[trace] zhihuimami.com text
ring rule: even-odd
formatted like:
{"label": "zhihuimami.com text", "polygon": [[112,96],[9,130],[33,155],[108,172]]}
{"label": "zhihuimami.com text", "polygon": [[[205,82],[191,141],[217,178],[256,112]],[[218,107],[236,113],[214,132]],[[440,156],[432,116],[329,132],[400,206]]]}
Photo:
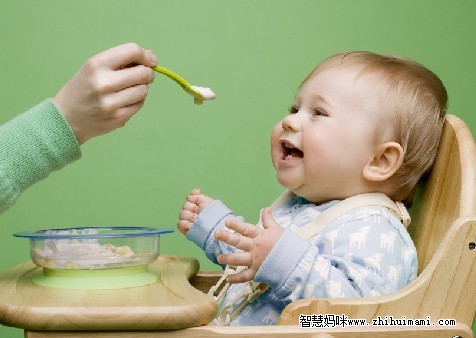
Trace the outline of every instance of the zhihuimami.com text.
{"label": "zhihuimami.com text", "polygon": [[301,328],[326,328],[356,326],[430,326],[428,327],[437,326],[456,326],[456,319],[440,319],[433,321],[430,316],[423,318],[407,318],[405,315],[399,318],[392,316],[378,316],[372,319],[370,323],[367,319],[352,319],[344,314],[340,315],[332,314],[317,314],[307,315],[299,314],[299,321]]}

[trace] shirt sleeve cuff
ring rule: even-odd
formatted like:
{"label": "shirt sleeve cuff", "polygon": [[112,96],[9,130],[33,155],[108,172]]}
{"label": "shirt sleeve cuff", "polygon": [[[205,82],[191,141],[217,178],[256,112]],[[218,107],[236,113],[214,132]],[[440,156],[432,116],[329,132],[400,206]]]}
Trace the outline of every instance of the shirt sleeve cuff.
{"label": "shirt sleeve cuff", "polygon": [[254,281],[259,282],[263,282],[270,286],[273,290],[279,290],[290,276],[304,257],[310,246],[310,243],[299,236],[289,228],[286,228],[268,255],[255,276]]}
{"label": "shirt sleeve cuff", "polygon": [[57,170],[81,156],[80,148],[72,130],[55,104],[52,99],[48,99],[9,121],[0,127],[0,142],[2,149],[0,156],[0,169],[9,182],[12,193],[11,200],[6,204],[11,204],[22,191],[37,181],[43,179],[52,171]]}
{"label": "shirt sleeve cuff", "polygon": [[188,232],[186,237],[197,245],[204,250],[208,239],[222,219],[231,214],[233,214],[233,212],[219,200],[215,200],[201,212],[200,212],[195,221]]}

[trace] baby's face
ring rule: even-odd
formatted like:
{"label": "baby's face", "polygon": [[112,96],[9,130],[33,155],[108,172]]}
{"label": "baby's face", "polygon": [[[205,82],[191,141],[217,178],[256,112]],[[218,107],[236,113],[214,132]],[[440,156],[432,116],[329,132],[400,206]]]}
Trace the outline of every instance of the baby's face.
{"label": "baby's face", "polygon": [[377,123],[378,105],[377,94],[372,91],[372,87],[364,77],[356,80],[357,70],[349,67],[335,66],[321,71],[304,83],[296,96],[290,112],[273,130],[271,138],[271,150],[273,164],[276,170],[279,183],[299,196],[303,197],[314,203],[319,203],[334,199],[340,199],[360,193],[365,180],[362,176],[363,167],[372,160],[377,147]]}

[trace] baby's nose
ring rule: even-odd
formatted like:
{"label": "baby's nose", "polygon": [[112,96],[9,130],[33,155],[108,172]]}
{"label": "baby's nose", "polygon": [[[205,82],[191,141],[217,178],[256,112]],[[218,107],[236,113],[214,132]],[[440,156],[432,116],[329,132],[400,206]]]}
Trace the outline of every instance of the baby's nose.
{"label": "baby's nose", "polygon": [[301,126],[297,114],[289,114],[291,115],[287,115],[282,121],[282,126],[283,130],[290,131],[299,131]]}

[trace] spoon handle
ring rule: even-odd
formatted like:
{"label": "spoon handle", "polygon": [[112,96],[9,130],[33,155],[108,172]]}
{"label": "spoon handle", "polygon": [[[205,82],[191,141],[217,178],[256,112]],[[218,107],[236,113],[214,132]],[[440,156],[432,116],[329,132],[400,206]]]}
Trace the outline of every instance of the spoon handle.
{"label": "spoon handle", "polygon": [[177,74],[163,67],[157,65],[153,67],[155,71],[167,76],[168,77],[173,80],[181,86],[184,90],[188,91],[191,90],[190,85],[187,81]]}

